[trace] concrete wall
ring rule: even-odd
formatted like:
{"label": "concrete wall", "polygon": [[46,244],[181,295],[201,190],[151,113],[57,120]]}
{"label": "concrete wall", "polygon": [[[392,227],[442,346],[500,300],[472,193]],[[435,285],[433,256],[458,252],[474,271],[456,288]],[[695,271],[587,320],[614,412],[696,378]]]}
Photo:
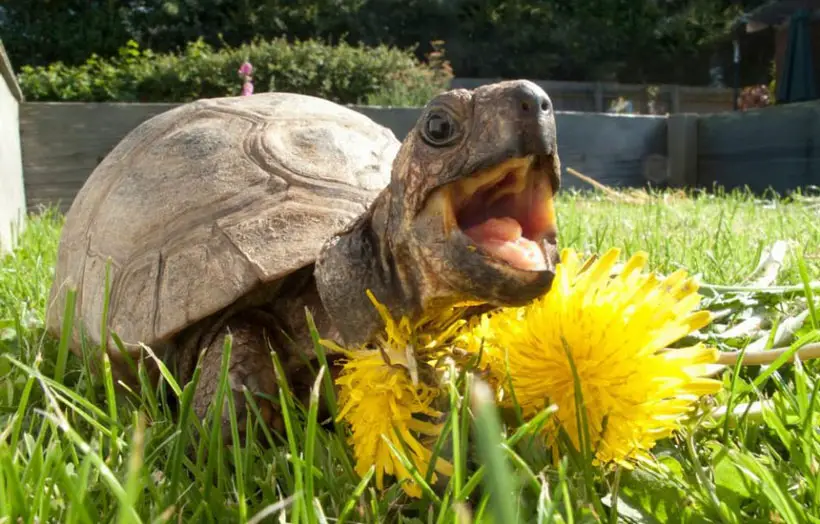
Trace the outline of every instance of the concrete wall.
{"label": "concrete wall", "polygon": [[[172,108],[174,104],[56,103],[26,103],[21,106],[20,120],[27,201],[29,209],[56,204],[65,212],[88,176],[107,153],[132,129],[152,116]],[[617,186],[639,186],[650,180],[657,184],[664,182],[666,175],[666,119],[662,117],[559,112],[557,116],[559,149],[564,167],[571,167],[608,185]],[[391,130],[402,140],[414,125],[421,112],[418,108],[353,107]],[[565,187],[579,187],[587,185],[564,173]]]}
{"label": "concrete wall", "polygon": [[0,91],[0,253],[9,251],[15,245],[17,234],[22,228],[25,215],[25,202],[19,130],[19,102],[22,101],[22,96],[10,63],[3,46],[0,41]]}

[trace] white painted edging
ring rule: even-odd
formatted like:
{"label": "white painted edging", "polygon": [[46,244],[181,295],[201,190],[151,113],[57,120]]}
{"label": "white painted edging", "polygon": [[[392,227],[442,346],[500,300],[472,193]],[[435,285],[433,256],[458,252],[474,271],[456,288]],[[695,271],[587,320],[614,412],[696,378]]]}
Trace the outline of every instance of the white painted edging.
{"label": "white painted edging", "polygon": [[24,227],[26,210],[19,125],[19,105],[23,100],[23,95],[17,82],[10,62],[1,41],[0,42],[0,93],[0,253],[9,252],[16,244],[17,238]]}

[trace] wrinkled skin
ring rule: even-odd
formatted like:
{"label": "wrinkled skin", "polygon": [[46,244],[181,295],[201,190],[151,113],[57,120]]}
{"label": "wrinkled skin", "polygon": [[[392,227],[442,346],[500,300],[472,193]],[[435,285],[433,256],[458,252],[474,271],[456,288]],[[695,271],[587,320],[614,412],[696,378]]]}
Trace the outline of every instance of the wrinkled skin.
{"label": "wrinkled skin", "polygon": [[[264,293],[234,307],[218,319],[207,319],[183,333],[180,340],[182,377],[190,377],[200,348],[207,347],[194,404],[196,414],[203,416],[215,393],[225,333],[234,335],[230,376],[242,429],[246,414],[243,386],[255,394],[276,395],[276,383],[269,352],[277,351],[295,391],[305,402],[313,379],[298,353],[314,354],[305,319],[305,307],[311,311],[321,335],[344,345],[368,344],[383,327],[365,292],[368,288],[382,304],[386,305],[394,318],[405,316],[413,318],[441,307],[463,306],[484,309],[525,303],[549,290],[557,260],[555,221],[552,196],[561,184],[554,115],[550,99],[537,85],[526,81],[509,81],[469,90],[460,89],[444,93],[429,101],[415,127],[405,139],[393,165],[391,182],[361,217],[325,244],[314,266],[295,274],[267,300]],[[495,216],[513,216],[526,238],[526,256],[542,262],[536,267],[522,268],[492,254],[492,249],[518,250],[491,236],[484,220]],[[516,200],[492,197],[506,173],[512,173],[509,180],[520,185]],[[256,398],[264,418],[275,429],[283,428],[277,410],[261,396]],[[467,236],[465,228],[477,224],[479,233]],[[478,180],[485,180],[480,191],[475,189]],[[230,431],[225,417],[225,436]]]}

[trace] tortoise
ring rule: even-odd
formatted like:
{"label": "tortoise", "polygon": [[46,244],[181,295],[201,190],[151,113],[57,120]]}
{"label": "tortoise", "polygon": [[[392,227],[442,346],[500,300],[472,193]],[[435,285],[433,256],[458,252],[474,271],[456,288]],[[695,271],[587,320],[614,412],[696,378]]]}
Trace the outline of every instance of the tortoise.
{"label": "tortoise", "polygon": [[[472,89],[452,89],[433,96],[404,140],[356,110],[321,98],[293,93],[269,93],[193,101],[152,117],[133,129],[98,165],[79,192],[65,216],[46,325],[53,334],[60,335],[67,289],[76,288],[76,314],[70,348],[79,355],[82,334],[94,347],[106,347],[115,381],[133,387],[139,383],[129,360],[142,362],[153,381],[158,377],[155,359],[145,357],[144,345],[168,365],[181,385],[189,382],[197,365],[201,373],[192,405],[197,416],[204,417],[218,382],[225,335],[233,335],[229,378],[240,422],[248,413],[242,386],[255,395],[266,424],[282,429],[280,414],[265,397],[278,391],[270,351],[277,351],[292,387],[303,398],[312,380],[305,366],[315,356],[304,309],[311,310],[319,334],[344,346],[368,344],[384,326],[366,294],[367,290],[396,317],[415,318],[443,307],[462,307],[477,311],[526,303],[550,289],[558,256],[554,198],[561,181],[554,111],[549,97],[535,82],[510,80]],[[122,341],[126,356],[116,349],[114,334]]]}

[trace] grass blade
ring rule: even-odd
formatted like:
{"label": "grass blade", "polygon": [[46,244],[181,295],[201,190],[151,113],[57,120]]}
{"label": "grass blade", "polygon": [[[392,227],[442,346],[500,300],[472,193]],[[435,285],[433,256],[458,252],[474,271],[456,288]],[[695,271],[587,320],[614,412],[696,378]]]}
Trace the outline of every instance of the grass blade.
{"label": "grass blade", "polygon": [[338,407],[332,375],[325,348],[320,341],[321,337],[316,327],[314,319],[309,309],[305,308],[307,322],[314,350],[320,363],[327,371],[323,376],[324,386],[324,393],[332,421],[337,419]]}
{"label": "grass blade", "polygon": [[759,388],[766,380],[782,366],[790,360],[794,354],[804,345],[820,340],[820,333],[816,332],[812,332],[801,337],[793,343],[776,359],[759,375],[754,379],[753,384],[754,388]]}
{"label": "grass blade", "polygon": [[[292,415],[293,407],[293,397],[287,380],[287,376],[282,367],[277,353],[272,350],[271,355],[275,370],[282,416],[284,420],[289,449],[294,471],[294,492],[303,493],[304,483],[303,468],[299,460],[299,451],[297,445],[299,441]],[[297,523],[301,522],[302,510],[308,511],[304,507],[306,498],[300,495],[293,506],[291,522]]]}
{"label": "grass blade", "polygon": [[1,475],[5,480],[3,488],[4,496],[4,505],[8,509],[3,512],[10,517],[24,520],[28,520],[26,497],[23,488],[20,483],[19,474],[16,467],[12,462],[10,453],[2,451],[6,451],[0,446],[0,468],[3,470]]}
{"label": "grass blade", "polygon": [[818,321],[818,315],[817,313],[813,295],[813,291],[808,272],[808,268],[806,267],[805,260],[802,256],[798,256],[797,261],[800,278],[803,285],[808,307],[809,315],[813,329],[817,329],[820,328],[820,321]]}
{"label": "grass blade", "polygon": [[319,396],[323,379],[327,368],[322,364],[310,393],[310,398],[305,445],[305,462],[306,466],[305,489],[305,496],[308,521],[310,524],[314,524],[317,520],[313,502],[315,497],[314,490],[314,477],[312,470],[314,463],[314,457],[317,435]]}
{"label": "grass blade", "polygon": [[63,320],[61,328],[61,334],[58,347],[54,375],[54,380],[59,383],[63,382],[69,351],[69,345],[73,337],[73,327],[76,304],[76,290],[72,288],[66,289],[66,297]]}
{"label": "grass blade", "polygon": [[[223,419],[225,396],[230,394],[229,373],[232,350],[233,336],[227,333],[224,338],[219,379],[215,397],[210,413],[212,417],[208,443],[208,459],[205,473],[204,500],[212,502],[211,491],[213,489],[214,469],[222,466],[222,439]],[[222,477],[217,473],[216,477],[217,485]]]}
{"label": "grass blade", "polygon": [[[554,404],[544,409],[529,421],[517,429],[513,435],[503,442],[511,448],[515,446],[522,439],[529,434],[538,433],[549,418],[558,409]],[[462,491],[456,499],[462,500],[469,496],[477,487],[483,479],[486,472],[487,465],[481,465],[470,478]]]}
{"label": "grass blade", "polygon": [[120,503],[118,518],[118,522],[128,523],[135,522],[141,522],[139,518],[134,519],[136,512],[135,507],[139,499],[142,488],[142,475],[145,429],[145,423],[144,416],[134,412],[135,423],[128,463],[128,471],[125,489],[125,497]]}
{"label": "grass blade", "polygon": [[338,524],[344,524],[351,511],[352,511],[357,501],[363,494],[366,487],[367,487],[375,473],[375,466],[371,466],[368,470],[362,477],[354,489],[343,508],[338,519]]}
{"label": "grass blade", "polygon": [[247,501],[245,495],[244,461],[242,459],[242,445],[239,434],[237,414],[236,411],[235,398],[232,391],[227,396],[227,402],[232,444],[231,448],[233,452],[234,464],[234,477],[237,491],[236,495],[237,499],[239,515],[239,522],[247,522]]}
{"label": "grass blade", "polygon": [[127,493],[114,474],[104,462],[100,455],[94,452],[87,442],[71,427],[65,419],[56,415],[38,410],[40,414],[50,420],[59,427],[68,438],[82,451],[92,464],[102,476],[103,480],[117,500],[120,505],[125,507],[130,519],[136,522],[140,521],[139,517],[134,513],[133,508],[129,505]]}
{"label": "grass blade", "polygon": [[771,472],[758,461],[744,453],[738,453],[733,450],[729,452],[733,458],[735,463],[749,471],[752,475],[758,479],[763,493],[774,507],[777,511],[779,516],[788,524],[798,524],[807,522],[807,519],[794,500],[780,484],[775,479]]}
{"label": "grass blade", "polygon": [[117,405],[110,359],[107,353],[103,353],[103,383],[105,387],[106,400],[109,410],[109,415],[112,421],[109,427],[110,435],[109,439],[111,448],[109,461],[112,462],[117,458],[119,452],[117,419],[118,415]]}
{"label": "grass blade", "polygon": [[487,468],[489,476],[484,478],[492,500],[492,507],[497,523],[511,523],[518,522],[517,514],[514,503],[515,482],[510,468],[501,447],[501,423],[489,388],[483,381],[477,380],[473,383],[472,398],[473,409],[477,417],[475,421],[479,454]]}
{"label": "grass blade", "polygon": [[[450,380],[448,384],[451,422],[451,430],[453,451],[453,491],[456,495],[455,501],[458,502],[458,495],[462,493],[464,472],[464,458],[462,450],[459,396],[456,386],[456,380]],[[450,365],[450,370],[451,376],[457,376],[457,371],[454,365]]]}

